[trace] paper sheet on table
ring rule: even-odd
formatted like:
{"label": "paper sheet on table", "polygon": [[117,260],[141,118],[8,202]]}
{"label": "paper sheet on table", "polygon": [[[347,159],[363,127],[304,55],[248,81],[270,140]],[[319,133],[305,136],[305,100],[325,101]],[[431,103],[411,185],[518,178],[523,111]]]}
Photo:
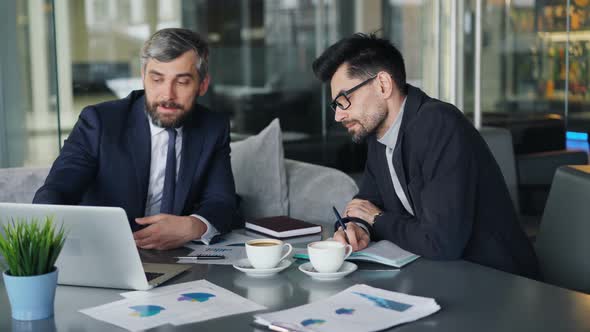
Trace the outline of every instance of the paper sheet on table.
{"label": "paper sheet on table", "polygon": [[255,316],[256,322],[267,326],[271,323],[276,326],[284,326],[290,331],[314,332],[331,331],[339,331],[344,332],[348,331],[363,332],[380,331],[404,323],[416,320],[437,312],[441,307],[431,298],[420,297],[388,291],[360,284],[351,287],[331,297],[305,305],[281,311],[263,314]]}
{"label": "paper sheet on table", "polygon": [[143,330],[166,324],[180,325],[208,320],[225,316],[265,309],[266,308],[205,280],[190,282],[163,287],[148,291],[132,292],[123,293],[126,299],[87,309],[80,310],[80,312],[102,321],[133,331]]}
{"label": "paper sheet on table", "polygon": [[247,258],[246,257],[245,247],[233,246],[199,246],[187,256],[199,256],[222,255],[226,257],[223,259],[205,259],[201,260],[197,259],[179,259],[177,263],[190,264],[209,264],[228,265],[232,265],[241,259]]}
{"label": "paper sheet on table", "polygon": [[[245,242],[249,241],[258,237],[246,235],[235,231],[229,233],[222,236],[218,242],[208,246],[213,247],[238,246],[243,246]],[[183,246],[195,250],[201,247],[206,246],[206,244],[189,242]]]}

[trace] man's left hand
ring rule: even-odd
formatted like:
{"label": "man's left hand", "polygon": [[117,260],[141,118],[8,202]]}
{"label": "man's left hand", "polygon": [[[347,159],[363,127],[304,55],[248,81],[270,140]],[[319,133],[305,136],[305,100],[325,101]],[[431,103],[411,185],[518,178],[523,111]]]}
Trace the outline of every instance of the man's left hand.
{"label": "man's left hand", "polygon": [[[370,241],[370,237],[368,233],[362,228],[353,222],[348,224],[346,231],[344,231],[341,226],[334,234],[333,239],[344,244],[344,245],[349,244],[352,246],[353,251],[358,251],[366,248]],[[351,242],[347,242],[347,237],[348,239]],[[346,232],[346,235],[343,233]]]}
{"label": "man's left hand", "polygon": [[133,234],[137,246],[143,249],[156,249],[161,250],[177,248],[194,239],[200,238],[202,234],[206,231],[206,225],[200,220],[192,216],[178,216],[166,214],[160,214],[142,218],[137,218],[136,222],[141,225],[147,225],[147,227]]}
{"label": "man's left hand", "polygon": [[369,201],[360,199],[354,199],[350,202],[349,202],[345,209],[345,215],[349,217],[354,217],[359,218],[367,222],[372,225],[374,221],[375,216],[381,212],[382,212],[379,208]]}

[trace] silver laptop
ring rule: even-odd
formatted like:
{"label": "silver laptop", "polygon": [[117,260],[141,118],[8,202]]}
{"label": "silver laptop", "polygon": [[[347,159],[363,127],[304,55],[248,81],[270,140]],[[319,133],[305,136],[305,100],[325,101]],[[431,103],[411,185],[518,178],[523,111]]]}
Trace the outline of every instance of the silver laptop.
{"label": "silver laptop", "polygon": [[0,203],[0,223],[4,223],[17,218],[43,218],[48,215],[54,217],[54,221],[59,227],[62,223],[68,232],[64,247],[56,263],[58,270],[58,283],[68,285],[143,290],[151,289],[190,268],[190,266],[177,264],[142,264],[124,209],[113,207],[100,207],[24,204],[16,203]]}

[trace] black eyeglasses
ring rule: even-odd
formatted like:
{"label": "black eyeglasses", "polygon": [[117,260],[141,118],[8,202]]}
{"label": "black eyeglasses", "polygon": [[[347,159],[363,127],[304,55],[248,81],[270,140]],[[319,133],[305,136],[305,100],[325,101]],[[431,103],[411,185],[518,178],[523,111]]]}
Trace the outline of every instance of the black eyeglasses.
{"label": "black eyeglasses", "polygon": [[365,85],[377,77],[377,74],[360,83],[348,90],[340,92],[333,100],[330,104],[331,108],[335,113],[338,107],[342,110],[345,110],[349,108],[351,104],[349,97],[353,92]]}

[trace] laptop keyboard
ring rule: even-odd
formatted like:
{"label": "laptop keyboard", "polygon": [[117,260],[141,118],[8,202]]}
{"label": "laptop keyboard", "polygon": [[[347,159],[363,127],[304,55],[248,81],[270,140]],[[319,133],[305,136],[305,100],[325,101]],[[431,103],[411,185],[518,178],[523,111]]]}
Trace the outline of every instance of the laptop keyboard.
{"label": "laptop keyboard", "polygon": [[145,272],[146,277],[148,282],[163,275],[165,274],[163,273],[157,273],[149,272]]}

